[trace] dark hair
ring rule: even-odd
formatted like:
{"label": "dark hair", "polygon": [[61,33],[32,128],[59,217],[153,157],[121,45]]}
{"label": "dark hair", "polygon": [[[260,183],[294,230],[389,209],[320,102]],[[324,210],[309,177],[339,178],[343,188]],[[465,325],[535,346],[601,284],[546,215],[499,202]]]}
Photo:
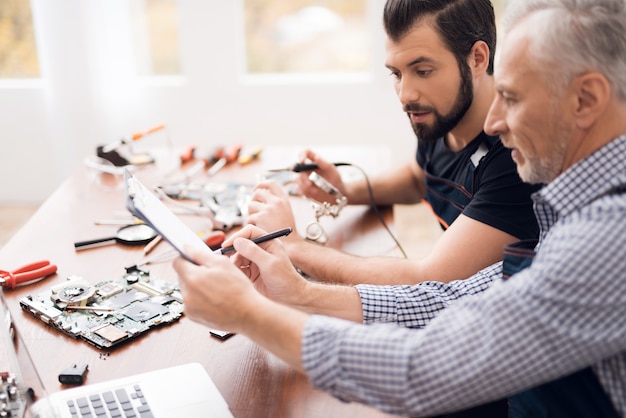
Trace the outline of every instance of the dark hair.
{"label": "dark hair", "polygon": [[464,65],[473,45],[478,41],[484,41],[489,48],[490,54],[487,74],[493,74],[493,65],[496,42],[496,35],[495,16],[493,6],[489,0],[388,0],[384,6],[383,22],[386,33],[393,42],[397,42],[410,31],[419,20],[430,19],[444,42],[455,56],[459,65]]}

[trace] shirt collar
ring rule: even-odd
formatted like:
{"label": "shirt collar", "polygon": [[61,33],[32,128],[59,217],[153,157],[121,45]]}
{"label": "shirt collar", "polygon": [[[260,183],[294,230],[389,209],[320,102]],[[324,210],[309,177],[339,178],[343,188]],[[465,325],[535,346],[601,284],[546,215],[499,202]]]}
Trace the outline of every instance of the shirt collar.
{"label": "shirt collar", "polygon": [[547,185],[534,196],[536,202],[544,201],[552,207],[559,217],[564,216],[618,187],[623,187],[626,183],[626,132],[572,166]]}

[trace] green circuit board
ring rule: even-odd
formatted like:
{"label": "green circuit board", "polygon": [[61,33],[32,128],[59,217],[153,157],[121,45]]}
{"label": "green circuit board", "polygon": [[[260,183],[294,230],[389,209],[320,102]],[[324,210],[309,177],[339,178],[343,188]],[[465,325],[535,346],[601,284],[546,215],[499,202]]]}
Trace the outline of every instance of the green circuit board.
{"label": "green circuit board", "polygon": [[183,301],[178,285],[163,281],[150,279],[149,272],[137,271],[124,277],[91,285],[79,276],[71,276],[65,283],[53,287],[48,291],[35,295],[30,295],[19,300],[22,309],[38,318],[43,322],[72,337],[83,340],[101,349],[110,348],[141,335],[156,327],[177,321],[183,315]]}

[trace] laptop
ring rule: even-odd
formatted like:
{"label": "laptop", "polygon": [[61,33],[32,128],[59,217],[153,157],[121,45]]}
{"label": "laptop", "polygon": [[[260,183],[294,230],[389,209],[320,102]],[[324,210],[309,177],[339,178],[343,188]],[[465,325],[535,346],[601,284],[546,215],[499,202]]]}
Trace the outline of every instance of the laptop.
{"label": "laptop", "polygon": [[[0,288],[0,400],[0,416],[42,418],[57,418],[90,416],[101,417],[129,416],[162,418],[177,417],[195,418],[200,417],[233,418],[227,404],[201,364],[197,363],[189,363],[98,383],[83,385],[51,394],[47,394],[34,364],[13,322]],[[88,410],[92,415],[85,414]]]}

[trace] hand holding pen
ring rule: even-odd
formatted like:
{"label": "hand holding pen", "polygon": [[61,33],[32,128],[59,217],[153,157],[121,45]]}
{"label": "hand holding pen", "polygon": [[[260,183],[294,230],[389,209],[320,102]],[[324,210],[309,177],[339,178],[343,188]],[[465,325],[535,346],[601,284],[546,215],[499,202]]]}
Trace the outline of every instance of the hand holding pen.
{"label": "hand holding pen", "polygon": [[[292,231],[291,227],[287,227],[273,232],[256,237],[251,239],[252,242],[258,244],[277,238],[289,235]],[[231,246],[223,247],[218,249],[213,252],[216,254],[225,255],[236,250],[234,248],[231,244]]]}

